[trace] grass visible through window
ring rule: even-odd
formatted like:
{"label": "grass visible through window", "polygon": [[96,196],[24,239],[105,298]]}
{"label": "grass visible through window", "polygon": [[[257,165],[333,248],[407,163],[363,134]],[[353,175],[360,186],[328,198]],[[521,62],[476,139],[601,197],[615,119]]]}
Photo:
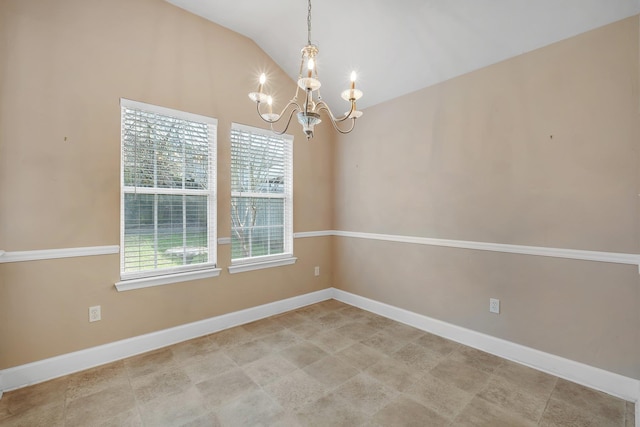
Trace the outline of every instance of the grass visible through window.
{"label": "grass visible through window", "polygon": [[[133,233],[125,235],[125,271],[150,270],[156,268],[154,257],[154,237],[152,232],[150,233]],[[183,247],[183,233],[176,233],[174,234],[160,234],[158,237],[158,264],[157,268],[167,268],[185,265],[185,260],[181,254]],[[189,255],[186,260],[186,264],[194,264],[207,262],[208,258],[207,249],[207,231],[201,232],[188,232],[186,243],[187,251]]]}

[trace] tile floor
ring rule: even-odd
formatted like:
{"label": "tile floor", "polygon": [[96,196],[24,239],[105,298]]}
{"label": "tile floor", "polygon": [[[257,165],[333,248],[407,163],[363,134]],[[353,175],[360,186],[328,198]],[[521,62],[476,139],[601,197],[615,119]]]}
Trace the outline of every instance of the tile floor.
{"label": "tile floor", "polygon": [[461,345],[333,300],[329,300],[287,313],[37,385],[6,393],[0,401],[0,426],[405,426],[634,426],[634,404],[610,396]]}

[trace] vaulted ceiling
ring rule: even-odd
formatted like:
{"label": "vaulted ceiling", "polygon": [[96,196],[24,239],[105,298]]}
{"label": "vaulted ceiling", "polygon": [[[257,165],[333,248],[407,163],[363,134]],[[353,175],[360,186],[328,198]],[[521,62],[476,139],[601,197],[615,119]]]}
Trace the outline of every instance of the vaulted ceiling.
{"label": "vaulted ceiling", "polygon": [[[319,47],[318,72],[323,85],[322,94],[337,114],[341,111],[336,104],[344,103],[338,94],[348,86],[350,71],[358,71],[358,87],[365,93],[358,105],[360,109],[394,98],[604,25],[640,13],[640,0],[325,0],[315,0],[312,4],[312,26],[311,41]],[[307,43],[307,0],[166,0],[171,3],[252,39],[295,81],[299,68],[300,49]]]}

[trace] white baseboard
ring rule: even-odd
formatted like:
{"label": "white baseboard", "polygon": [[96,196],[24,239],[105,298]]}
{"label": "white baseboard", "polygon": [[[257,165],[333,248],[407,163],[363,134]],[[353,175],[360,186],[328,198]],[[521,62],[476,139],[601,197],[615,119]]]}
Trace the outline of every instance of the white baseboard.
{"label": "white baseboard", "polygon": [[78,351],[7,369],[0,371],[0,398],[3,391],[8,391],[38,383],[112,362],[149,351],[268,317],[332,298],[333,288],[318,291],[270,303],[159,331]]}
{"label": "white baseboard", "polygon": [[333,298],[337,300],[423,330],[560,377],[636,403],[636,425],[640,427],[640,381],[494,337],[399,308],[334,288],[322,290],[180,326],[87,349],[7,369],[0,371],[0,398],[3,391],[8,391],[48,380],[198,337]]}
{"label": "white baseboard", "polygon": [[511,342],[425,316],[383,303],[337,289],[333,289],[333,298],[337,300],[417,328],[463,344],[533,368],[609,394],[630,401],[636,402],[636,413],[640,404],[640,380],[627,377]]}

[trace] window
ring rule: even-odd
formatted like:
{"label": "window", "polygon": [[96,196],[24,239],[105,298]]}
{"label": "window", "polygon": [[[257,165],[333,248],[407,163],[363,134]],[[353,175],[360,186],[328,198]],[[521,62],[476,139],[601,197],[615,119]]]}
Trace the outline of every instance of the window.
{"label": "window", "polygon": [[[190,276],[182,273],[197,271],[202,278],[204,271],[209,270],[209,276],[215,275],[216,251],[216,177],[215,173],[216,155],[216,119],[122,99],[121,108],[121,281],[174,274],[182,280],[188,280]],[[155,284],[171,283],[167,280]]]}
{"label": "window", "polygon": [[276,135],[269,131],[233,123],[231,131],[231,259],[233,265],[260,264],[256,267],[230,267],[230,273],[260,268],[295,263],[293,256],[292,197],[292,149],[293,137],[288,135]]}

